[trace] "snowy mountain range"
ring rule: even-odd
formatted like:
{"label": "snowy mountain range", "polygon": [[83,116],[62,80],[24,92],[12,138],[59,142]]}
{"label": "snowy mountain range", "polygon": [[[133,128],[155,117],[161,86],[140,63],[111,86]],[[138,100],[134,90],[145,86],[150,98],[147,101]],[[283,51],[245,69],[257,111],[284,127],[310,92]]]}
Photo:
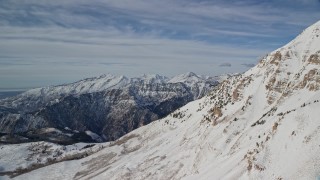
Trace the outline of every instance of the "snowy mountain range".
{"label": "snowy mountain range", "polygon": [[170,79],[164,76],[156,75],[144,75],[140,77],[128,78],[124,76],[104,75],[98,77],[85,79],[74,83],[56,86],[33,89],[17,96],[5,99],[0,101],[0,123],[1,141],[10,143],[43,140],[68,144],[78,142],[97,142],[114,140],[135,129],[167,115],[171,112],[191,101],[202,97],[210,91],[218,83],[217,78],[202,77],[190,72],[185,74],[179,75]]}
{"label": "snowy mountain range", "polygon": [[[200,99],[191,102],[162,119],[141,127],[112,142],[92,145],[84,149],[82,144],[75,144],[72,152],[69,146],[59,146],[48,143],[34,144],[10,145],[3,147],[4,151],[0,151],[2,174],[5,178],[10,176],[16,179],[63,179],[191,179],[275,179],[279,180],[314,179],[320,176],[320,108],[320,21],[308,28],[291,42],[267,55],[254,67],[243,74],[230,77],[220,84],[208,95]],[[53,152],[57,150],[62,152],[52,160]],[[78,157],[85,152],[93,152],[81,158]],[[45,153],[35,153],[40,147]],[[14,151],[18,156],[10,152]],[[41,159],[36,162],[40,155]],[[35,154],[26,160],[30,155]]]}

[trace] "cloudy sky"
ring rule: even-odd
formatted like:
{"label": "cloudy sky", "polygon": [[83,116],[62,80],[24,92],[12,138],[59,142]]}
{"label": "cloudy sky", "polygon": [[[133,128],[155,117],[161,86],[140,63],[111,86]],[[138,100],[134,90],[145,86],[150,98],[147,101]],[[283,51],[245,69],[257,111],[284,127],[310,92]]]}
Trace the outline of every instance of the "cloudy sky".
{"label": "cloudy sky", "polygon": [[58,84],[70,82],[84,78],[109,73],[120,75],[135,76],[143,74],[156,73],[169,76],[190,71],[200,74],[213,75],[234,72],[243,72],[258,61],[259,57],[285,44],[301,32],[306,27],[320,20],[320,0],[172,0],[44,0],[0,0],[0,89],[26,88]]}

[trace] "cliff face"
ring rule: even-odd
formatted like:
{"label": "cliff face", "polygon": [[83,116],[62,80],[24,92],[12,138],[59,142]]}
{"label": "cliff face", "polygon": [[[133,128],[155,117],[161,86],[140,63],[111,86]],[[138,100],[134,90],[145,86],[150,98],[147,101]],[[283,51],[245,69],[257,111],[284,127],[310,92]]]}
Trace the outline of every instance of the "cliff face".
{"label": "cliff face", "polygon": [[[114,140],[135,129],[167,115],[171,112],[191,101],[203,96],[218,83],[214,80],[209,80],[198,76],[192,73],[180,75],[171,79],[157,75],[150,76],[145,75],[141,77],[129,79],[125,77],[119,77],[107,75],[96,78],[91,78],[74,83],[60,86],[36,89],[27,92],[18,96],[0,101],[0,133],[14,134],[29,138],[31,140],[46,140],[63,143],[70,143],[80,141],[108,141]],[[92,140],[88,132],[91,132],[101,137],[97,139]],[[47,128],[55,128],[54,132],[44,130]]]}

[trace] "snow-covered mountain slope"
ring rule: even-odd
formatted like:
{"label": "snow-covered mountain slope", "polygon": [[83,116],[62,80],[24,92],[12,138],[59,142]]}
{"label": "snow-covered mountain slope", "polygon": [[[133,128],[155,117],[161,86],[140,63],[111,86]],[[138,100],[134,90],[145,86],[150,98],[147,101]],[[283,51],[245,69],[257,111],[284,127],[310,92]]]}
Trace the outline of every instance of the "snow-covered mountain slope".
{"label": "snow-covered mountain slope", "polygon": [[208,96],[190,103],[164,118],[137,129],[119,139],[109,144],[102,150],[80,160],[59,162],[18,176],[15,179],[41,179],[45,177],[49,179],[207,179],[314,179],[320,176],[320,108],[320,67],[320,21],[307,29],[293,41],[263,58],[259,64],[242,75],[230,77],[218,86]]}
{"label": "snow-covered mountain slope", "polygon": [[[204,90],[209,88],[206,87],[208,83],[217,81],[219,82],[223,80],[224,78],[224,76],[210,77],[199,76],[194,73],[190,72],[188,73],[182,74],[174,77],[167,82],[170,83],[174,83],[172,84],[181,83],[185,84],[190,87],[192,87],[191,88],[193,92],[197,92],[198,96],[196,99],[204,96],[204,95],[208,93],[205,91]],[[207,82],[207,83],[203,83],[203,81]]]}
{"label": "snow-covered mountain slope", "polygon": [[[201,77],[193,73],[189,72],[189,73],[178,75],[170,79],[170,78],[163,76],[155,74],[156,75],[143,75],[139,77],[129,78],[122,76],[118,76],[107,74],[97,77],[89,78],[72,83],[68,84],[33,89],[13,97],[8,98],[0,100],[0,105],[4,107],[11,108],[22,108],[26,111],[36,109],[42,106],[56,103],[60,98],[71,95],[78,95],[99,92],[106,90],[121,89],[129,86],[136,83],[149,84],[163,84],[165,83],[170,84],[182,83],[187,85],[193,88],[196,84],[190,84],[188,78],[182,79],[178,82],[173,81],[178,77],[189,76],[190,79],[196,79],[195,83],[203,84],[201,85],[206,87],[198,90],[202,93],[202,95],[208,91],[207,87],[215,84],[219,81],[219,77],[214,79],[210,79],[207,77]],[[201,97],[200,93],[198,96]]]}
{"label": "snow-covered mountain slope", "polygon": [[[100,138],[94,138],[95,140],[103,140],[107,141],[114,140],[135,129],[152,121],[163,117],[180,107],[191,101],[202,97],[210,91],[218,82],[214,79],[202,78],[192,73],[186,73],[190,75],[186,79],[182,79],[178,82],[170,82],[169,78],[158,75],[145,75],[130,79],[123,76],[104,75],[99,77],[87,79],[70,84],[34,89],[12,98],[8,98],[0,101],[0,133],[4,133],[0,137],[0,141],[5,142],[19,142],[43,140],[68,144],[76,142],[85,142],[92,141],[92,135]],[[189,83],[188,79],[193,79],[192,83]],[[56,130],[51,131],[52,127]]]}
{"label": "snow-covered mountain slope", "polygon": [[37,109],[40,107],[56,103],[59,99],[69,95],[78,95],[88,93],[92,93],[110,89],[117,89],[123,87],[128,84],[130,80],[126,77],[122,76],[116,76],[109,74],[103,75],[99,77],[89,78],[69,84],[39,88],[32,89],[16,96],[0,100],[0,105],[4,107],[11,108],[15,108],[24,109],[24,111],[29,111]]}

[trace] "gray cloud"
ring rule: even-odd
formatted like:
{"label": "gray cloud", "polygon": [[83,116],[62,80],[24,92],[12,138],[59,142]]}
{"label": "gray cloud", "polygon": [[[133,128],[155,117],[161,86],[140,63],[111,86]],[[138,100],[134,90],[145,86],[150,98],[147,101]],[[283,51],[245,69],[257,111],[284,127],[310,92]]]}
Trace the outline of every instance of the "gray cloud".
{"label": "gray cloud", "polygon": [[222,67],[231,67],[232,66],[231,63],[223,63],[218,66]]}
{"label": "gray cloud", "polygon": [[246,67],[250,68],[255,66],[255,64],[247,63],[243,63],[245,64],[240,64]]}
{"label": "gray cloud", "polygon": [[[314,6],[315,0],[294,0],[294,4],[290,0],[270,1],[263,0],[258,2],[253,0],[231,1],[217,0],[213,1],[179,0],[103,0],[70,0],[66,1],[32,0],[24,1],[16,0],[1,1],[0,12],[0,88],[26,84],[34,86],[62,83],[109,72],[116,74],[136,75],[140,73],[156,73],[170,75],[191,71],[203,74],[210,74],[214,75],[231,72],[240,72],[246,70],[252,60],[286,43],[303,29],[315,21],[320,17],[318,6]],[[226,62],[230,63],[229,68],[212,68],[211,64],[218,64]]]}
{"label": "gray cloud", "polygon": [[[223,1],[203,1],[200,3],[196,1],[171,1],[167,0],[159,1],[152,0],[148,1],[138,0],[131,1],[125,0],[110,0],[102,2],[97,0],[87,1],[82,0],[80,1],[71,0],[67,2],[60,0],[52,2],[48,1],[24,1],[12,0],[3,3],[0,13],[5,17],[0,20],[1,24],[10,24],[22,26],[50,26],[54,25],[62,27],[66,27],[90,29],[112,27],[122,31],[130,31],[136,33],[143,33],[169,36],[178,33],[189,33],[207,35],[214,33],[226,35],[241,36],[279,36],[272,26],[278,23],[298,24],[302,25],[309,24],[319,17],[319,12],[312,10],[306,14],[304,10],[300,10],[298,5],[293,14],[289,12],[293,10],[283,8],[293,3],[286,1],[282,1],[286,6],[272,6],[266,2],[256,3],[252,1],[239,1],[243,3],[227,3]],[[287,30],[293,29],[288,27]]]}

